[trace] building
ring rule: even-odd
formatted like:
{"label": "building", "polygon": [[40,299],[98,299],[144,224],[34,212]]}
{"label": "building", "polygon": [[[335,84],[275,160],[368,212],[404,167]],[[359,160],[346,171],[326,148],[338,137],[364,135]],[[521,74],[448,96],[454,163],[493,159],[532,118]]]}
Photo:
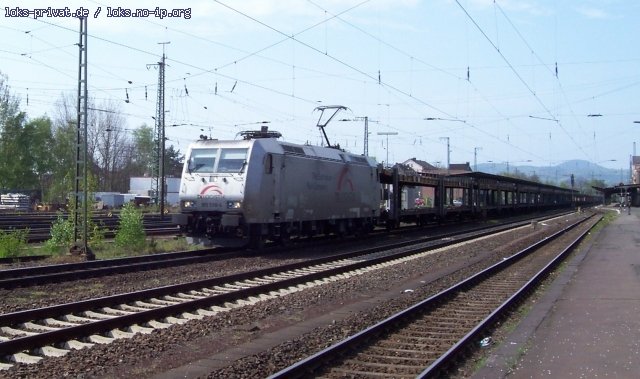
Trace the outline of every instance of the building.
{"label": "building", "polygon": [[[152,184],[155,178],[149,177],[130,177],[130,186],[129,193],[152,197],[152,200],[154,197],[152,193]],[[166,204],[173,205],[177,205],[179,202],[179,195],[180,177],[169,177],[165,178],[166,184]]]}
{"label": "building", "polygon": [[439,170],[438,169],[437,167],[432,165],[425,161],[419,160],[415,158],[412,158],[402,163],[404,165],[418,173],[422,173],[435,170]]}
{"label": "building", "polygon": [[452,174],[460,174],[473,172],[470,166],[469,162],[461,163],[457,164],[453,163],[449,165],[449,169],[437,167],[432,165],[425,161],[419,160],[415,158],[410,158],[401,164],[413,170],[418,173],[429,174],[441,175]]}
{"label": "building", "polygon": [[631,177],[632,181],[631,184],[640,184],[640,156],[632,156],[631,159]]}
{"label": "building", "polygon": [[[469,162],[458,164],[450,164],[449,169],[436,167],[424,161],[412,158],[399,165],[399,170],[400,174],[412,175],[412,171],[423,175],[432,176],[453,175],[473,172],[470,166]],[[407,209],[428,207],[429,208],[433,207],[435,203],[435,188],[427,186],[425,187],[417,187],[405,186],[401,195],[401,209]],[[447,204],[453,206],[457,206],[461,204],[463,195],[462,189],[452,188],[450,193],[447,193]]]}

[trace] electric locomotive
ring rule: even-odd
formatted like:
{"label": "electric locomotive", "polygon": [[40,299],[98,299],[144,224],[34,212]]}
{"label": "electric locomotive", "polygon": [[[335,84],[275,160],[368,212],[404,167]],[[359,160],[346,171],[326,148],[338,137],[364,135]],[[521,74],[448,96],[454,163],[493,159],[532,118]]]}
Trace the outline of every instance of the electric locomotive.
{"label": "electric locomotive", "polygon": [[174,215],[174,221],[190,234],[212,236],[221,235],[234,235],[238,237],[248,237],[251,244],[259,247],[266,239],[285,242],[292,236],[331,233],[344,234],[371,230],[379,217],[380,197],[379,171],[374,159],[350,153],[336,148],[294,144],[280,141],[281,134],[263,127],[261,131],[242,132],[243,140],[230,140],[200,139],[189,147],[182,174],[179,193],[180,205],[180,214]]}

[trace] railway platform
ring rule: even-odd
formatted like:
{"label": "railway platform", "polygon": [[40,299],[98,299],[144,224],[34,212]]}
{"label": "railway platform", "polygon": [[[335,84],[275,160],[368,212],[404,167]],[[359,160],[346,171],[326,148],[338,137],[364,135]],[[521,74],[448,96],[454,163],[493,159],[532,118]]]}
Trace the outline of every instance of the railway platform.
{"label": "railway platform", "polygon": [[625,207],[613,222],[599,232],[593,240],[569,261],[567,267],[553,282],[518,326],[488,358],[485,366],[474,374],[473,378],[594,378],[598,377],[637,378],[640,372],[640,209],[632,207],[630,215]]}

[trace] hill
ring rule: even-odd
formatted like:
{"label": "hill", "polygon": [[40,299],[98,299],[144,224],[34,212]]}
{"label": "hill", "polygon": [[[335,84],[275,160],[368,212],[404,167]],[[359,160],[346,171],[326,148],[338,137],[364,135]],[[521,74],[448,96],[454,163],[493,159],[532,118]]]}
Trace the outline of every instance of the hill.
{"label": "hill", "polygon": [[569,184],[571,173],[575,176],[576,183],[594,180],[603,180],[608,187],[623,182],[629,182],[629,170],[615,169],[611,169],[583,160],[570,160],[554,166],[507,165],[506,163],[486,163],[478,164],[477,171],[493,174],[514,173],[520,173],[529,176],[535,175],[539,177],[542,182],[547,182],[555,184]]}

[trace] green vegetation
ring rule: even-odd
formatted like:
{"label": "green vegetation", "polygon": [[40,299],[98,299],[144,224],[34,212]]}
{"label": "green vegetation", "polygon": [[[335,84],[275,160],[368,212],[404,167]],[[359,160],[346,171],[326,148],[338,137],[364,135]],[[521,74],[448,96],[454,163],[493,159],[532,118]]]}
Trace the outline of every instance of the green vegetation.
{"label": "green vegetation", "polygon": [[[119,214],[120,220],[114,241],[105,238],[107,228],[103,225],[97,225],[90,221],[88,244],[98,259],[112,258],[135,255],[160,253],[169,251],[194,250],[194,246],[188,244],[184,238],[168,240],[147,239],[144,232],[142,211],[131,204],[127,204]],[[42,247],[43,252],[58,256],[65,255],[74,241],[73,228],[73,213],[66,219],[61,212],[51,227],[51,238],[44,243]],[[29,247],[30,253],[35,253],[36,247]]]}
{"label": "green vegetation", "polygon": [[74,226],[72,217],[65,219],[62,213],[58,212],[56,221],[51,225],[51,238],[45,242],[43,247],[48,253],[58,254],[67,250],[72,243],[74,238]]}
{"label": "green vegetation", "polygon": [[22,230],[17,230],[8,232],[0,230],[0,258],[18,257],[27,245],[27,237],[30,229],[24,229]]}
{"label": "green vegetation", "polygon": [[106,243],[101,247],[99,248],[92,245],[91,247],[96,256],[96,259],[105,259],[148,254],[162,253],[167,252],[192,250],[196,249],[196,246],[188,244],[185,238],[179,238],[175,239],[165,240],[150,239],[145,241],[144,246],[139,251],[134,251],[127,246],[122,247],[114,243]]}
{"label": "green vegetation", "polygon": [[[31,194],[33,199],[58,206],[73,201],[72,195],[75,181],[77,124],[76,99],[63,95],[56,101],[54,117],[29,115],[21,109],[20,99],[12,93],[7,77],[0,72],[0,192],[18,189]],[[143,124],[127,133],[125,118],[119,103],[106,101],[97,104],[94,99],[88,99],[89,105],[87,140],[89,155],[87,161],[89,176],[94,178],[94,191],[129,192],[129,177],[150,175],[156,159],[153,128]],[[164,167],[166,176],[180,176],[184,156],[172,144],[166,147]]]}
{"label": "green vegetation", "polygon": [[128,202],[123,208],[120,214],[120,218],[118,231],[115,237],[115,244],[122,248],[126,248],[134,252],[139,252],[144,249],[146,240],[143,225],[143,217],[140,211],[132,204]]}

